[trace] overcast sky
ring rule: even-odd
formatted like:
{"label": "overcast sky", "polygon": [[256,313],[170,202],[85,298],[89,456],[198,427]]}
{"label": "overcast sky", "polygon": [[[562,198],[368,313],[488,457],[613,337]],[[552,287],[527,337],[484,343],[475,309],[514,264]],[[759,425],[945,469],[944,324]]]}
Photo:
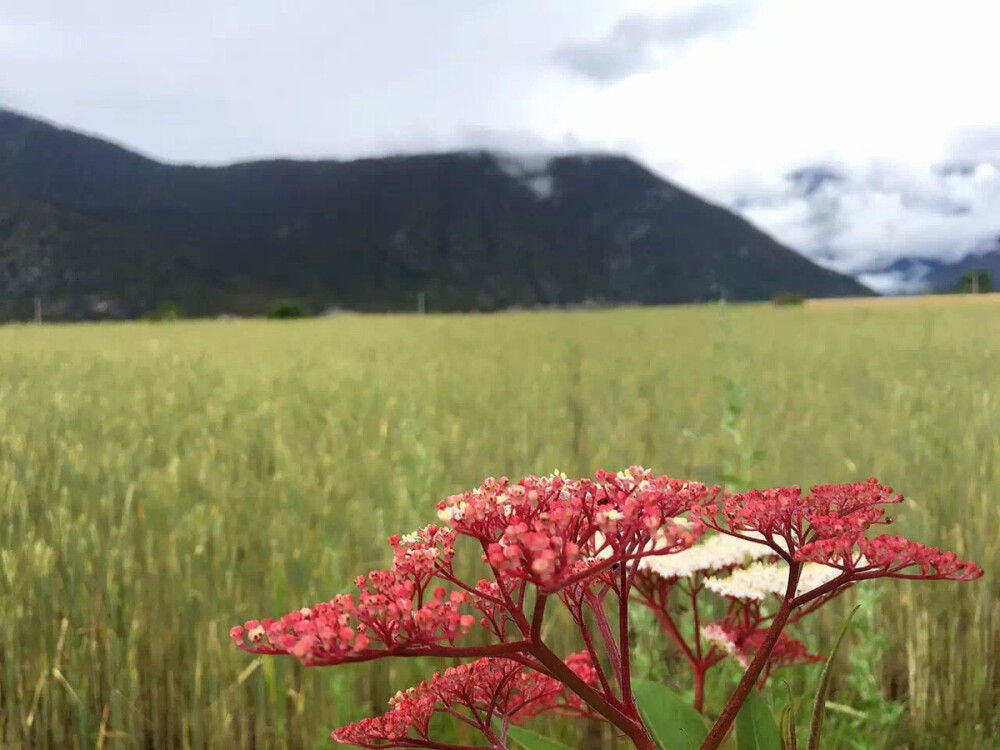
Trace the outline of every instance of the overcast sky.
{"label": "overcast sky", "polygon": [[904,255],[959,255],[1000,235],[1000,36],[1000,0],[740,0],[730,2],[539,0],[239,0],[87,0],[0,1],[0,105],[102,135],[161,159],[217,163],[264,156],[339,157],[481,146],[531,152],[598,150],[628,153],[666,177],[737,210],[790,245],[834,268],[856,272]]}

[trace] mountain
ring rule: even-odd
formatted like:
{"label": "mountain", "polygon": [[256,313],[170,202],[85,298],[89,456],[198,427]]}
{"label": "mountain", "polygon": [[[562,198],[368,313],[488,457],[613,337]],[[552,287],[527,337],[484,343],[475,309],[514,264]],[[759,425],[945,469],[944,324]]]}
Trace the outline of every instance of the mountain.
{"label": "mountain", "polygon": [[874,273],[891,275],[905,282],[908,288],[918,288],[932,292],[949,292],[953,291],[963,275],[971,271],[985,270],[994,281],[994,285],[1000,283],[1000,235],[991,240],[983,243],[976,249],[955,261],[947,261],[935,258],[921,258],[907,257],[901,258],[882,268],[874,269]]}
{"label": "mountain", "polygon": [[480,151],[334,161],[271,160],[212,167],[164,164],[107,142],[0,109],[0,317],[20,315],[38,295],[57,316],[138,315],[170,299],[196,314],[264,312],[277,297],[297,297],[318,308],[332,306],[371,310],[412,309],[421,291],[429,310],[497,309],[515,305],[568,304],[590,300],[648,303],[766,299],[785,290],[812,296],[847,296],[872,294],[853,279],[822,269],[733,214],[668,183],[630,159],[605,154],[526,159]]}
{"label": "mountain", "polygon": [[0,195],[0,317],[24,318],[31,314],[35,296],[45,299],[46,316],[63,319],[78,319],[97,316],[130,317],[140,315],[147,310],[148,300],[158,299],[161,289],[184,290],[187,297],[192,296],[191,279],[205,275],[171,252],[172,247],[158,244],[139,231],[32,200]]}

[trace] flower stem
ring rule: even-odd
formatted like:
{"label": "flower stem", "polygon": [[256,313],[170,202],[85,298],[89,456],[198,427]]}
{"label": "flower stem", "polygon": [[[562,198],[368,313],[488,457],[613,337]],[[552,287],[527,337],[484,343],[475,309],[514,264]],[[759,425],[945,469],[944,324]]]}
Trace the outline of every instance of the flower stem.
{"label": "flower stem", "polygon": [[542,643],[536,642],[530,647],[530,653],[557,679],[564,683],[596,712],[604,717],[628,736],[638,750],[657,750],[655,743],[636,713],[628,706],[620,703],[611,696],[605,696],[589,686],[568,667],[564,662]]}
{"label": "flower stem", "polygon": [[628,609],[629,603],[629,585],[627,572],[624,565],[620,570],[619,619],[619,654],[621,662],[619,677],[623,703],[627,706],[634,707],[635,703],[631,685],[630,648]]}
{"label": "flower stem", "polygon": [[741,707],[755,686],[794,607],[793,603],[802,567],[802,563],[792,562],[789,566],[789,577],[785,595],[758,651],[702,745],[701,750],[716,750],[724,740]]}
{"label": "flower stem", "polygon": [[603,607],[603,602],[589,591],[586,599],[593,612],[611,665],[619,684],[622,684],[622,665],[621,658],[615,638]]}
{"label": "flower stem", "polygon": [[703,707],[705,675],[699,664],[695,671],[694,680],[695,678],[694,693],[694,708],[699,713],[703,713]]}

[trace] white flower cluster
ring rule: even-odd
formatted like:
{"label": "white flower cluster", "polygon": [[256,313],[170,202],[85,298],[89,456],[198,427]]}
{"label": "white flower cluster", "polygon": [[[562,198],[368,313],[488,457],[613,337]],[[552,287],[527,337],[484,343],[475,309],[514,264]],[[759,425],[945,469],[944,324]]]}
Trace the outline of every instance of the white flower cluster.
{"label": "white flower cluster", "polygon": [[[734,570],[728,577],[714,577],[706,579],[705,584],[706,588],[723,596],[735,599],[744,599],[763,600],[769,595],[783,596],[787,588],[788,576],[788,565],[782,562],[778,563],[757,562],[745,568]],[[797,595],[811,591],[838,576],[841,572],[834,568],[816,563],[806,563],[802,569],[796,593]]]}
{"label": "white flower cluster", "polygon": [[640,569],[649,570],[668,580],[693,577],[699,573],[707,574],[742,566],[759,559],[773,555],[774,551],[764,544],[748,541],[722,534],[716,534],[685,550],[672,554],[645,557],[640,564]]}

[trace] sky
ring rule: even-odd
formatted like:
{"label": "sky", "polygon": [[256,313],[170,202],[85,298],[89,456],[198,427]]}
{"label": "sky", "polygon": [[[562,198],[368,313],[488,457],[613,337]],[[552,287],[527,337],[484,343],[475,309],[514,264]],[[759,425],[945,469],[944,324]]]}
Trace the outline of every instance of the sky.
{"label": "sky", "polygon": [[214,164],[261,157],[342,158],[414,151],[486,148],[536,155],[601,150],[628,154],[668,179],[732,209],[797,250],[834,269],[854,273],[883,288],[900,288],[902,280],[872,272],[900,257],[956,257],[1000,242],[1000,99],[997,95],[999,4],[996,0],[548,0],[296,0],[173,0],[170,4],[145,0],[0,1],[0,105],[102,136],[163,160]]}

